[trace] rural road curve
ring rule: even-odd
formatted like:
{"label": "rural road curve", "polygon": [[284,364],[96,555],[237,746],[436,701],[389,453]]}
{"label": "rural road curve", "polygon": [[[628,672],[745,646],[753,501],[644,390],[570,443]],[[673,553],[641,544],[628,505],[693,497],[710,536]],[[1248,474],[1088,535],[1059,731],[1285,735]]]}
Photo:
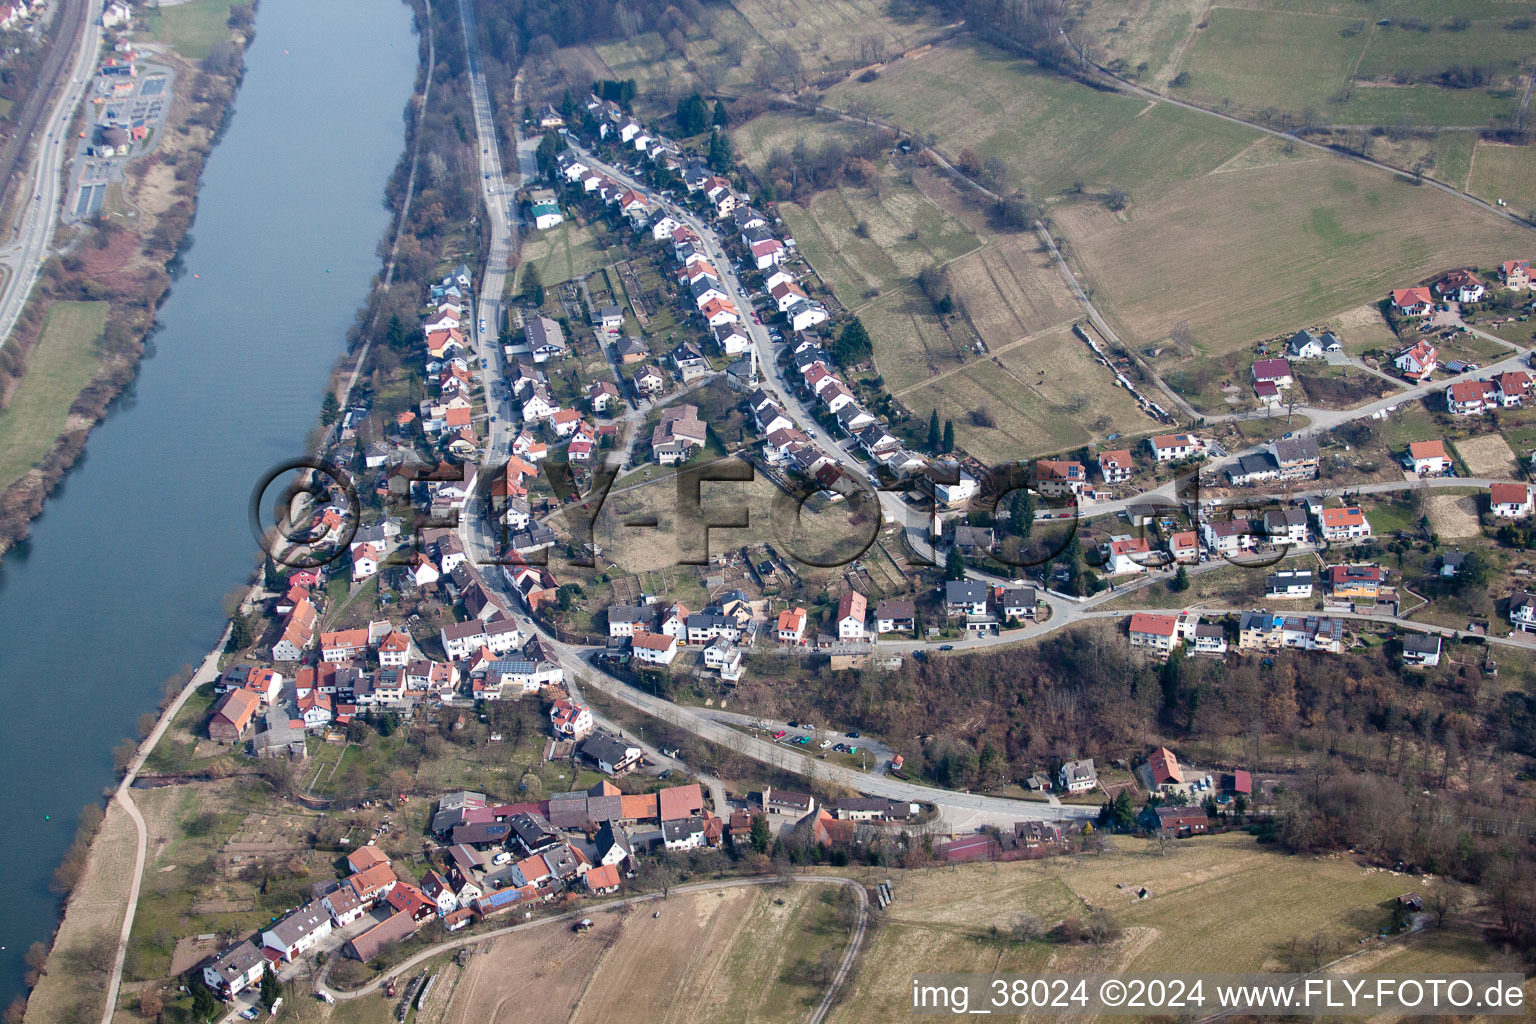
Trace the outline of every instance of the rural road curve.
{"label": "rural road curve", "polygon": [[[337,1000],[352,1000],[371,994],[392,978],[402,977],[419,965],[448,951],[516,933],[613,911],[621,907],[668,899],[672,895],[686,895],[735,888],[783,884],[785,880],[776,876],[689,884],[673,887],[666,896],[651,893],[617,899],[595,908],[589,907],[519,924],[446,941],[419,952],[366,985],[354,990],[343,991],[331,989],[326,983],[326,973],[321,974],[315,990],[327,993]],[[865,887],[856,880],[840,876],[814,875],[796,875],[790,884],[830,884],[852,889],[858,902],[858,916],[848,948],[818,1007],[808,1019],[808,1024],[821,1024],[850,972],[867,930],[869,903]]]}

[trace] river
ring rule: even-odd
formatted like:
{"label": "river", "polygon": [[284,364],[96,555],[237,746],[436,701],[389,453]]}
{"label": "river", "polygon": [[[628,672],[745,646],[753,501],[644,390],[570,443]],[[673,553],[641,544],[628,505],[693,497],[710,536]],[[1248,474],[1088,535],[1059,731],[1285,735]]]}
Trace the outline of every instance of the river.
{"label": "river", "polygon": [[413,87],[418,52],[409,9],[397,0],[261,0],[245,78],[227,132],[208,159],[190,246],[137,380],[90,437],[85,456],[33,526],[32,538],[0,562],[0,769],[8,790],[0,836],[8,860],[0,882],[0,1008],[20,992],[25,947],[50,935],[60,908],[47,883],[72,838],[80,809],[113,781],[110,751],[161,698],[163,681],[184,664],[200,662],[225,625],[220,599],[248,580],[257,556],[245,514],[250,489],[269,466],[300,453],[305,435],[315,424],[325,382],[379,262],[375,247],[391,226],[382,191],[403,147],[402,111]]}

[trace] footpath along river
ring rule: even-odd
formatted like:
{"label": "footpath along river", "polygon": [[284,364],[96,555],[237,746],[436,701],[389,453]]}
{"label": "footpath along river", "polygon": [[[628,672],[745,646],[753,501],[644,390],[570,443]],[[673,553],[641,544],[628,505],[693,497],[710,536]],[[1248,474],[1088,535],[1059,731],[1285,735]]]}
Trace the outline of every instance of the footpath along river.
{"label": "footpath along river", "polygon": [[301,453],[304,435],[316,422],[323,387],[379,262],[375,248],[391,224],[382,191],[403,147],[402,111],[416,79],[417,45],[408,8],[395,0],[261,0],[245,75],[227,131],[207,162],[191,244],[135,384],[90,437],[84,457],[35,523],[30,539],[0,562],[0,773],[7,790],[0,840],[8,858],[0,885],[0,1008],[20,992],[25,949],[51,933],[59,908],[48,881],[72,838],[80,808],[112,782],[111,750],[158,701],[164,680],[184,664],[199,662],[224,628],[221,597],[246,581],[258,557],[245,515],[250,490],[270,466]]}

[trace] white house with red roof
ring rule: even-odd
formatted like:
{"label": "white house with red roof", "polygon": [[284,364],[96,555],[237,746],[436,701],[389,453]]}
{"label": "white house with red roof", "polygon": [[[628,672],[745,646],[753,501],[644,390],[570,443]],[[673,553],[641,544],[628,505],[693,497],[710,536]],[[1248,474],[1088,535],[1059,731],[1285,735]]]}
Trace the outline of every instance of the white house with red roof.
{"label": "white house with red roof", "polygon": [[1499,272],[1500,281],[1507,287],[1513,289],[1527,289],[1530,285],[1530,260],[1510,260],[1502,263]]}
{"label": "white house with red roof", "polygon": [[776,624],[776,635],[779,642],[789,644],[803,644],[805,635],[807,612],[803,607],[790,608],[779,613]]}
{"label": "white house with red roof", "polygon": [[1495,386],[1490,382],[1482,380],[1474,381],[1454,381],[1446,390],[1447,409],[1452,415],[1463,416],[1478,415],[1489,409],[1497,406],[1498,400]]}
{"label": "white house with red roof", "polygon": [[1138,537],[1112,540],[1100,548],[1105,570],[1109,575],[1118,575],[1143,572],[1146,568],[1145,564],[1151,557],[1151,550],[1147,539]]}
{"label": "white house with red roof", "polygon": [[1422,340],[1401,352],[1394,358],[1394,364],[1406,378],[1419,381],[1427,380],[1438,365],[1438,350],[1432,345]]}
{"label": "white house with red roof", "polygon": [[1509,519],[1524,518],[1532,514],[1532,500],[1530,485],[1515,483],[1494,483],[1489,487],[1490,513],[1497,518]]}
{"label": "white house with red roof", "polygon": [[1132,615],[1129,627],[1130,642],[1132,647],[1149,649],[1165,654],[1171,652],[1177,640],[1179,615],[1175,614],[1138,613]]}
{"label": "white house with red roof", "polygon": [[1251,371],[1255,383],[1268,383],[1277,388],[1289,388],[1295,380],[1288,360],[1280,358],[1256,360],[1252,365]]}
{"label": "white house with red roof", "polygon": [[1433,311],[1434,299],[1431,290],[1427,287],[1420,286],[1393,290],[1391,297],[1392,305],[1397,312],[1404,316],[1415,317],[1427,315]]}

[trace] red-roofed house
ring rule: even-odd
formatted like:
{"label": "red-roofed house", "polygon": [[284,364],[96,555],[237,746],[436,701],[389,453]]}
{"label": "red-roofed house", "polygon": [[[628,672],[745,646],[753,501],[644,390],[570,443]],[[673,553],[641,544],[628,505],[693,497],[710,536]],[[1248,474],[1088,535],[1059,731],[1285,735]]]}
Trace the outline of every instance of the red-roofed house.
{"label": "red-roofed house", "polygon": [[1130,646],[1148,648],[1164,653],[1170,652],[1175,644],[1178,630],[1178,616],[1146,613],[1134,613],[1129,626]]}
{"label": "red-roofed house", "polygon": [[1165,747],[1159,747],[1149,756],[1149,765],[1153,786],[1160,787],[1182,785],[1184,781],[1182,775],[1179,763],[1175,755]]}
{"label": "red-roofed house", "polygon": [[1529,260],[1510,260],[1501,264],[1499,276],[1505,286],[1514,289],[1524,289],[1530,287],[1530,265]]}
{"label": "red-roofed house", "polygon": [[1258,360],[1252,364],[1252,375],[1255,382],[1262,383],[1266,382],[1272,384],[1277,388],[1288,388],[1295,381],[1288,360],[1280,358]]}
{"label": "red-roofed house", "polygon": [[1438,350],[1426,341],[1420,341],[1413,346],[1404,350],[1395,357],[1394,364],[1406,378],[1420,381],[1427,380],[1438,364]]}
{"label": "red-roofed house", "polygon": [[804,644],[806,621],[806,611],[802,606],[780,612],[777,621],[777,638],[781,643],[796,644]]}
{"label": "red-roofed house", "polygon": [[1423,286],[1403,289],[1397,289],[1392,292],[1392,305],[1401,315],[1414,317],[1426,315],[1433,311],[1434,299],[1429,288]]}
{"label": "red-roofed house", "polygon": [[1527,485],[1515,483],[1493,483],[1489,490],[1491,514],[1496,517],[1509,519],[1526,517],[1532,514],[1531,488]]}
{"label": "red-roofed house", "polygon": [[1477,381],[1455,381],[1446,390],[1447,409],[1452,415],[1463,416],[1478,415],[1498,404],[1494,385],[1487,381]]}

